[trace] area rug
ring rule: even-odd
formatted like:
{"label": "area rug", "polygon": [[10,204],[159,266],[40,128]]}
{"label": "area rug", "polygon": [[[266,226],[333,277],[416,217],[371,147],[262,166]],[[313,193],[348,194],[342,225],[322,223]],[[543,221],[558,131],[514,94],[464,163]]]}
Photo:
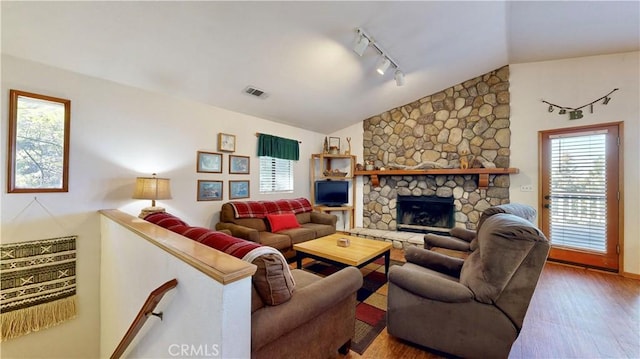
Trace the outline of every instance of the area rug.
{"label": "area rug", "polygon": [[1,341],[16,337],[55,325],[72,318],[76,315],[75,297],[76,293],[76,236],[49,239],[17,243],[5,244],[0,245],[0,271],[1,275],[0,302]]}
{"label": "area rug", "polygon": [[[357,293],[355,333],[351,346],[351,350],[361,355],[386,326],[386,318],[387,282],[387,278],[384,272],[384,258],[380,258],[371,264],[360,270],[364,273],[363,281],[363,285]],[[321,262],[316,261],[302,267],[303,269],[317,274],[323,276],[327,276],[334,273],[341,268]],[[403,262],[391,260],[391,265],[402,265]]]}

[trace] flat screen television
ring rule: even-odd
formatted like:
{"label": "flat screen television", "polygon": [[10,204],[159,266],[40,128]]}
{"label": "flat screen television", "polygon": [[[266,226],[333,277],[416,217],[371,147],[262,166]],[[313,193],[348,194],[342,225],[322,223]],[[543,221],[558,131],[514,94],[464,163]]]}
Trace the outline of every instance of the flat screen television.
{"label": "flat screen television", "polygon": [[341,206],[348,203],[349,183],[348,181],[315,181],[315,200],[316,204],[330,206]]}

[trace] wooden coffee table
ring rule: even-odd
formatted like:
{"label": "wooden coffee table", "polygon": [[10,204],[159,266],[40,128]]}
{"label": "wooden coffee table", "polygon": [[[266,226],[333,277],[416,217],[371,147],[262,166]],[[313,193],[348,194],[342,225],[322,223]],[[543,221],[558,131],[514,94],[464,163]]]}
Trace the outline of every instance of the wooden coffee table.
{"label": "wooden coffee table", "polygon": [[[385,261],[385,274],[387,274],[389,268],[391,243],[387,242],[357,237],[343,234],[336,233],[331,235],[300,243],[294,244],[293,248],[296,252],[297,269],[302,267],[302,259],[307,257],[339,266],[354,266],[360,268],[372,262],[378,258],[384,255]],[[337,245],[338,238],[348,238],[351,244],[347,247],[341,247]]]}

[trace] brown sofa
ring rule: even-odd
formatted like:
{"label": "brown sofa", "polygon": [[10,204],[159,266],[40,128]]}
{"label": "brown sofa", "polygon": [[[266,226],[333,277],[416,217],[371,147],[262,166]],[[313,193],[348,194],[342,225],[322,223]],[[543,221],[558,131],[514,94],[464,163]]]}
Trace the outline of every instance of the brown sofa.
{"label": "brown sofa", "polygon": [[276,306],[266,305],[257,294],[254,286],[252,290],[252,341],[251,346],[252,358],[315,358],[322,359],[336,356],[337,351],[344,354],[348,352],[355,330],[355,318],[356,292],[363,284],[362,275],[356,267],[347,267],[325,278],[300,270],[292,270],[296,285],[290,300]]}
{"label": "brown sofa", "polygon": [[[302,198],[273,201],[238,201],[228,202],[222,205],[220,216],[220,222],[216,224],[216,230],[229,230],[233,236],[276,248],[284,253],[286,257],[291,257],[294,253],[292,249],[293,244],[299,243],[335,233],[336,229],[337,216],[319,212],[314,212],[309,201]],[[272,232],[266,216],[270,214],[284,213],[287,212],[294,213],[300,227]],[[245,213],[237,213],[240,205],[252,207],[252,211]]]}
{"label": "brown sofa", "polygon": [[[258,254],[251,262],[258,267],[252,278],[251,307],[251,358],[313,358],[322,359],[336,356],[338,351],[344,354],[348,352],[355,330],[356,291],[361,288],[363,281],[361,272],[356,267],[348,267],[324,278],[317,275],[296,269],[290,271],[290,278],[286,261],[280,259],[283,255],[270,248],[274,253]],[[254,250],[262,251],[267,247],[234,237],[222,232],[200,227],[192,227],[169,213],[157,213],[145,217],[146,220],[208,246],[249,261],[250,253]]]}

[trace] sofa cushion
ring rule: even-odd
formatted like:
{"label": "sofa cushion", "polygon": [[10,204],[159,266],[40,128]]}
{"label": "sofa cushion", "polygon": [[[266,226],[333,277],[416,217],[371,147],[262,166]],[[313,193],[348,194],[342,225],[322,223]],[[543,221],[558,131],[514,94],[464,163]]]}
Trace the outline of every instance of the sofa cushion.
{"label": "sofa cushion", "polygon": [[274,233],[263,231],[259,232],[259,242],[264,245],[270,246],[277,249],[284,251],[292,246],[292,242],[290,237],[283,233]]}
{"label": "sofa cushion", "polygon": [[316,234],[314,230],[308,228],[300,227],[298,228],[289,229],[278,232],[280,234],[284,234],[290,237],[292,245],[295,244],[315,239],[316,238]]}
{"label": "sofa cushion", "polygon": [[336,228],[328,225],[315,223],[309,222],[311,223],[307,223],[300,225],[304,228],[311,230],[315,232],[315,238],[318,238],[330,235],[336,232]]}
{"label": "sofa cushion", "polygon": [[313,212],[305,212],[303,213],[295,214],[297,220],[301,225],[311,222],[311,213]]}
{"label": "sofa cushion", "polygon": [[275,233],[283,230],[295,228],[299,228],[300,224],[298,223],[295,215],[291,212],[287,213],[279,214],[267,214],[267,219],[271,228],[271,232]]}
{"label": "sofa cushion", "polygon": [[252,218],[244,218],[240,219],[236,219],[232,222],[238,225],[254,229],[260,231],[267,231],[267,225],[265,220],[264,219]]}

